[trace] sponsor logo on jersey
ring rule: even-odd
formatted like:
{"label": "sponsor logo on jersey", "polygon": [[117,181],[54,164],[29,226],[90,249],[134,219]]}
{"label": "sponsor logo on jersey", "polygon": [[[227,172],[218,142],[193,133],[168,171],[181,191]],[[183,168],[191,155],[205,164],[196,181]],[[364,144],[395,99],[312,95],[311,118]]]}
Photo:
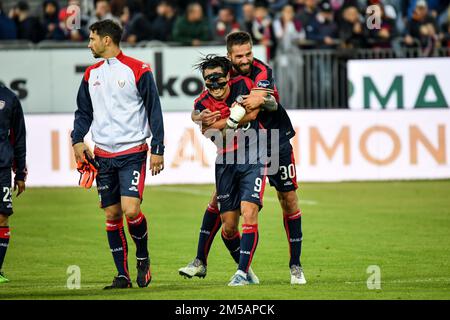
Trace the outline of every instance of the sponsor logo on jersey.
{"label": "sponsor logo on jersey", "polygon": [[267,80],[261,80],[257,83],[257,87],[262,88],[269,88],[270,84],[271,83]]}
{"label": "sponsor logo on jersey", "polygon": [[292,181],[288,181],[284,183],[284,186],[289,186],[293,185],[293,182]]}
{"label": "sponsor logo on jersey", "polygon": [[2,110],[5,106],[6,105],[5,101],[1,100],[0,101],[0,110]]}
{"label": "sponsor logo on jersey", "polygon": [[101,83],[99,81],[95,81],[93,85],[93,87],[99,86]]}
{"label": "sponsor logo on jersey", "polygon": [[134,186],[131,187],[127,190],[132,191],[138,192],[138,189]]}
{"label": "sponsor logo on jersey", "polygon": [[126,80],[118,80],[118,84],[120,88],[123,88],[124,87],[126,82],[124,81]]}

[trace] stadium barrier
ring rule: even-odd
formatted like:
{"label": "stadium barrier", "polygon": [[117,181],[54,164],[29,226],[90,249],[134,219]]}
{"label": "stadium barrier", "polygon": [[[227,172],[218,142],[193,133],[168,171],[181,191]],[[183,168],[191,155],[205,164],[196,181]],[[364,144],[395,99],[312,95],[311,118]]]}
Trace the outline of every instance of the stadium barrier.
{"label": "stadium barrier", "polygon": [[[359,110],[296,110],[288,111],[298,135],[291,140],[297,165],[297,175],[299,182],[316,181],[382,180],[401,179],[437,179],[450,178],[450,109],[424,109],[420,110],[387,111]],[[27,181],[29,186],[76,186],[79,176],[75,168],[70,139],[70,132],[73,125],[73,115],[31,115],[26,115],[29,177]],[[150,185],[169,184],[197,184],[214,182],[215,145],[202,136],[198,128],[191,120],[189,112],[168,112],[164,114],[165,130],[165,169],[160,175],[153,177],[149,174],[145,183]],[[88,133],[87,141],[92,146]]]}
{"label": "stadium barrier", "polygon": [[[349,95],[351,91],[348,81],[348,62],[354,60],[371,60],[384,61],[383,59],[409,60],[413,63],[418,63],[417,59],[412,58],[426,57],[420,48],[407,48],[396,46],[392,48],[357,49],[315,49],[299,50],[295,48],[291,48],[286,52],[279,51],[272,63],[276,81],[279,86],[281,103],[288,109],[316,109],[349,108]],[[433,53],[433,57],[445,57],[450,60],[450,48],[438,48]],[[383,72],[386,68],[380,67],[377,72]],[[420,60],[432,59],[428,57]]]}

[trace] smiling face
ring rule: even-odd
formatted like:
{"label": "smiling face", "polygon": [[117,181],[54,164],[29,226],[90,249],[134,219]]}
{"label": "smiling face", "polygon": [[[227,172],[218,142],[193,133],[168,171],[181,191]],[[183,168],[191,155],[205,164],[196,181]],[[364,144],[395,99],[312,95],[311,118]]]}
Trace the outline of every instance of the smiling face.
{"label": "smiling face", "polygon": [[228,84],[229,78],[229,74],[225,76],[222,67],[216,67],[214,68],[204,69],[203,75],[207,89],[211,96],[217,100],[221,100],[225,99],[228,94],[230,89]]}
{"label": "smiling face", "polygon": [[246,43],[241,45],[233,45],[228,55],[229,59],[230,59],[234,69],[241,75],[247,75],[251,72],[251,68],[253,61],[253,56],[252,47],[250,43]]}

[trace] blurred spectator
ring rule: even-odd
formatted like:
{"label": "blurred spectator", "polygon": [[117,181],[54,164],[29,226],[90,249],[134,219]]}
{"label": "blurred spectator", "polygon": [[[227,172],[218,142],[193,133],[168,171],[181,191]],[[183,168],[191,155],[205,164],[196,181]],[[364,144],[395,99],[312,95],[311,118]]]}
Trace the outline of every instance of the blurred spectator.
{"label": "blurred spectator", "polygon": [[107,20],[105,19],[110,19],[120,24],[120,19],[117,17],[112,15],[111,10],[111,8],[108,0],[97,0],[95,3],[95,12],[93,16],[91,18],[88,23],[88,27],[94,23],[98,21]]}
{"label": "blurred spectator", "polygon": [[44,30],[37,17],[30,16],[29,11],[29,4],[25,1],[19,1],[15,7],[11,10],[10,14],[10,18],[14,20],[16,24],[17,32],[17,39],[29,40],[36,43],[44,39]]}
{"label": "blurred spectator", "polygon": [[414,11],[412,17],[407,26],[407,34],[404,40],[406,45],[412,47],[418,45],[430,53],[432,52],[435,46],[438,39],[438,28],[436,20],[428,11],[428,6],[425,0],[418,0]]}
{"label": "blurred spectator", "polygon": [[255,8],[254,4],[250,2],[246,2],[243,6],[242,8],[243,12],[243,17],[240,23],[242,30],[243,30],[251,34],[251,30],[253,22],[255,15]]}
{"label": "blurred spectator", "polygon": [[2,3],[0,0],[0,40],[12,40],[16,39],[17,35],[16,25],[15,25],[14,21],[7,16],[4,12],[3,9]]}
{"label": "blurred spectator", "polygon": [[364,43],[365,35],[364,33],[365,29],[363,25],[363,19],[358,10],[357,7],[350,6],[343,9],[342,20],[339,26],[339,37],[342,41],[342,48],[359,48],[364,47]]}
{"label": "blurred spectator", "polygon": [[127,4],[124,8],[125,12],[125,16],[122,14],[121,21],[123,24],[124,30],[122,38],[124,41],[130,44],[135,44],[141,41],[148,40],[152,40],[152,32],[150,23],[142,12],[142,4],[140,0],[127,0]]}
{"label": "blurred spectator", "polygon": [[272,20],[269,14],[268,9],[264,3],[257,2],[255,5],[255,16],[252,24],[251,33],[253,39],[255,44],[262,45],[266,46],[267,50],[267,54],[269,58],[269,60],[274,57],[276,49],[276,39],[273,31]]}
{"label": "blurred spectator", "polygon": [[[445,11],[450,2],[449,0],[423,0],[427,6],[429,13],[432,17],[436,18],[442,13]],[[418,3],[423,1],[421,0],[411,0],[409,1],[403,0],[403,15],[408,19],[406,20],[411,20],[413,17],[415,13],[417,6]]]}
{"label": "blurred spectator", "polygon": [[298,18],[301,22],[303,26],[309,25],[310,21],[314,19],[317,13],[317,0],[305,0],[303,8],[301,8],[297,16]]}
{"label": "blurred spectator", "polygon": [[[268,0],[268,5],[271,12],[281,12],[286,5],[291,4],[289,3],[290,1],[288,0]],[[294,10],[294,14],[295,14],[295,10],[293,9]]]}
{"label": "blurred spectator", "polygon": [[173,41],[179,42],[185,45],[199,46],[203,43],[211,40],[211,36],[208,22],[204,15],[202,7],[200,4],[195,2],[190,4],[187,6],[185,15],[178,17],[173,28],[172,37]]}
{"label": "blurred spectator", "polygon": [[337,47],[338,41],[338,27],[334,19],[334,13],[330,4],[328,1],[322,1],[319,6],[319,10],[315,17],[312,20],[309,25],[305,26],[306,32],[306,39],[312,40],[316,42],[315,48],[324,49],[328,49]]}
{"label": "blurred spectator", "polygon": [[153,22],[152,25],[153,39],[161,41],[171,41],[172,30],[176,20],[177,16],[176,17],[177,12],[175,6],[172,2],[168,1],[162,1],[158,4],[157,11],[157,16]]}
{"label": "blurred spectator", "polygon": [[219,10],[218,16],[215,21],[213,27],[213,40],[220,43],[225,44],[225,36],[231,32],[238,31],[240,30],[240,24],[236,20],[232,7],[224,7]]}
{"label": "blurred spectator", "polygon": [[146,16],[148,21],[152,22],[157,16],[157,8],[161,0],[143,0],[143,12]]}
{"label": "blurred spectator", "polygon": [[302,28],[302,25],[299,19],[295,18],[295,14],[294,9],[292,5],[285,5],[282,10],[280,17],[274,21],[273,26],[275,36],[277,40],[278,45],[278,49],[282,51],[286,51],[290,49],[293,45],[297,46],[298,41],[305,38],[305,32]]}
{"label": "blurred spectator", "polygon": [[368,43],[370,47],[375,48],[389,48],[392,46],[392,42],[393,38],[397,36],[396,24],[395,20],[387,16],[385,12],[385,8],[382,3],[377,1],[378,3],[373,2],[372,5],[376,6],[381,13],[379,29],[377,26],[367,26],[367,31]]}
{"label": "blurred spectator", "polygon": [[[231,9],[236,20],[240,21],[243,17],[243,5],[249,1],[243,0],[221,0],[221,7],[224,8],[231,8]],[[219,9],[219,13],[220,15],[220,11]]]}
{"label": "blurred spectator", "polygon": [[450,49],[450,22],[446,22],[442,27],[443,34],[442,37],[442,47],[445,47]]}
{"label": "blurred spectator", "polygon": [[43,3],[43,18],[42,22],[45,33],[45,39],[50,40],[65,40],[66,38],[64,31],[60,28],[59,23],[59,5],[56,0],[45,0]]}
{"label": "blurred spectator", "polygon": [[[119,17],[123,14],[124,10],[124,9],[130,1],[128,0],[109,0],[110,10],[111,14],[115,17]],[[142,0],[141,2],[141,6],[140,10],[142,11],[143,9],[142,4]]]}

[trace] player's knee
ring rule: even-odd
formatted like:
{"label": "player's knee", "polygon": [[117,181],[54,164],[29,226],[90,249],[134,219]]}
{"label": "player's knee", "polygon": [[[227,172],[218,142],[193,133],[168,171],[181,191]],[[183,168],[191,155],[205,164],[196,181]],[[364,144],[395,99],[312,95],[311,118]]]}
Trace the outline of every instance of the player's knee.
{"label": "player's knee", "polygon": [[0,226],[5,227],[3,226],[8,226],[9,216],[5,214],[1,213],[0,214]]}
{"label": "player's knee", "polygon": [[228,224],[224,224],[222,227],[223,234],[228,238],[232,238],[238,231],[238,226],[235,224],[231,224],[232,223]]}
{"label": "player's knee", "polygon": [[112,206],[104,209],[106,219],[112,221],[119,220],[122,216],[122,212],[119,206]]}
{"label": "player's knee", "polygon": [[127,218],[132,219],[136,218],[139,214],[140,212],[140,208],[135,206],[133,206],[129,207],[123,208],[123,212]]}
{"label": "player's knee", "polygon": [[294,213],[298,211],[298,199],[297,195],[295,191],[291,191],[289,192],[278,192],[278,197],[284,213],[285,215],[289,215]]}
{"label": "player's knee", "polygon": [[245,205],[243,205],[241,210],[244,223],[249,224],[256,224],[259,210],[259,206],[257,204],[249,203]]}

